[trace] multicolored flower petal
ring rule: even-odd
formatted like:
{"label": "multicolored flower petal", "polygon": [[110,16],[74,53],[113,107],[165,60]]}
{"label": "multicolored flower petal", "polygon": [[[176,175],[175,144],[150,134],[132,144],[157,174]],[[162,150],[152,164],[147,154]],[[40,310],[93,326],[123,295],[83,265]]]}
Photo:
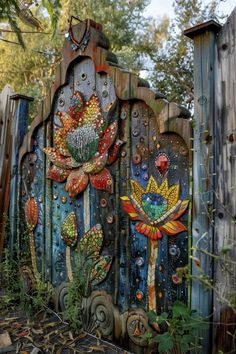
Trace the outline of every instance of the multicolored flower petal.
{"label": "multicolored flower petal", "polygon": [[163,237],[159,229],[156,227],[148,225],[142,222],[141,222],[136,225],[135,230],[141,234],[142,234],[153,240],[157,240]]}
{"label": "multicolored flower petal", "polygon": [[101,108],[99,100],[97,96],[98,95],[93,94],[90,98],[88,102],[86,102],[86,105],[83,112],[80,121],[80,126],[87,125],[91,126],[95,128],[96,127],[99,131],[99,125],[103,123],[102,111]]}
{"label": "multicolored flower petal", "polygon": [[55,147],[58,152],[64,156],[71,156],[70,153],[67,148],[66,143],[66,137],[67,133],[62,129],[60,128],[56,130],[54,134],[54,141]]}
{"label": "multicolored flower petal", "polygon": [[108,157],[107,164],[110,165],[113,163],[114,163],[118,156],[120,148],[125,142],[121,141],[123,140],[117,139],[116,141],[109,151]]}
{"label": "multicolored flower petal", "polygon": [[67,182],[65,188],[67,192],[68,192],[70,197],[73,197],[82,192],[86,189],[89,179],[87,173],[86,175],[82,169],[83,168],[81,168],[71,172],[67,179]]}
{"label": "multicolored flower petal", "polygon": [[131,220],[140,220],[140,216],[133,205],[130,200],[127,196],[124,196],[120,198],[122,203],[123,210],[128,214]]}
{"label": "multicolored flower petal", "polygon": [[90,177],[90,181],[93,187],[96,189],[100,190],[104,190],[110,193],[111,195],[113,192],[113,179],[109,171],[105,167],[100,173],[88,176]]}
{"label": "multicolored flower petal", "polygon": [[84,163],[82,167],[84,172],[91,174],[96,174],[100,172],[105,166],[107,161],[108,156],[108,152],[105,152],[104,154],[97,156],[99,157],[94,157],[89,161],[85,163]]}
{"label": "multicolored flower petal", "polygon": [[55,148],[49,147],[48,148],[44,148],[43,150],[47,155],[49,159],[52,163],[58,167],[66,169],[73,169],[79,167],[81,164],[76,161],[71,157],[66,157],[59,153]]}
{"label": "multicolored flower petal", "polygon": [[57,112],[57,114],[59,117],[62,124],[62,128],[65,133],[66,133],[78,127],[78,126],[77,122],[70,117],[70,115],[65,112]]}
{"label": "multicolored flower petal", "polygon": [[63,169],[58,167],[54,165],[52,165],[49,169],[47,177],[48,178],[60,183],[65,181],[70,173],[70,171],[68,170]]}
{"label": "multicolored flower petal", "polygon": [[104,154],[111,146],[113,144],[117,134],[118,128],[118,126],[117,121],[115,121],[109,125],[105,132],[103,137],[102,138],[99,143],[98,150],[99,154]]}
{"label": "multicolored flower petal", "polygon": [[165,234],[170,235],[175,235],[179,233],[187,230],[186,226],[184,225],[179,221],[170,221],[160,227],[160,230],[164,232]]}

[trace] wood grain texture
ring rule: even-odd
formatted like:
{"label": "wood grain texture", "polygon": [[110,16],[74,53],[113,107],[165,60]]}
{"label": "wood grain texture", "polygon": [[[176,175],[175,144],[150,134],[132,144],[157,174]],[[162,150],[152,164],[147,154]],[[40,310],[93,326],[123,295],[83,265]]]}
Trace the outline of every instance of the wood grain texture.
{"label": "wood grain texture", "polygon": [[[215,210],[215,253],[220,254],[223,247],[227,246],[231,246],[231,251],[224,256],[225,260],[228,258],[235,261],[236,257],[236,223],[235,219],[236,213],[236,105],[235,101],[236,93],[236,19],[236,8],[233,12],[220,32],[217,39],[217,61],[215,70],[216,80],[215,90],[216,96],[215,108],[216,126],[216,140],[217,144],[215,153],[216,167]],[[217,291],[213,297],[215,311],[214,316],[214,321],[223,323],[214,328],[213,342],[215,351],[221,350],[225,352],[232,350],[236,350],[235,343],[229,333],[235,333],[235,326],[229,324],[236,322],[236,314],[228,308],[227,301],[230,297],[236,294],[236,270],[235,265],[228,263],[225,271],[220,262],[215,262],[215,284]],[[227,300],[220,303],[221,298]]]}
{"label": "wood grain texture", "polygon": [[[194,116],[194,147],[193,172],[193,203],[192,246],[203,249],[209,252],[213,252],[213,241],[214,229],[212,221],[212,215],[209,214],[209,209],[213,206],[214,196],[213,192],[214,186],[214,162],[213,158],[214,146],[215,142],[213,138],[208,145],[204,140],[206,136],[213,137],[215,133],[214,124],[214,72],[213,70],[215,62],[215,34],[207,30],[204,34],[198,35],[194,38],[194,103],[195,107]],[[212,293],[209,289],[206,293],[203,283],[195,279],[192,283],[191,301],[191,305],[194,310],[198,310],[203,317],[212,315]],[[202,268],[207,277],[213,278],[213,259],[204,253],[193,251],[193,255],[199,259]],[[209,332],[204,331],[199,334],[204,338],[203,344],[205,352],[210,352],[211,343],[210,342]],[[198,277],[199,273],[194,261],[192,267],[192,273],[194,277]]]}

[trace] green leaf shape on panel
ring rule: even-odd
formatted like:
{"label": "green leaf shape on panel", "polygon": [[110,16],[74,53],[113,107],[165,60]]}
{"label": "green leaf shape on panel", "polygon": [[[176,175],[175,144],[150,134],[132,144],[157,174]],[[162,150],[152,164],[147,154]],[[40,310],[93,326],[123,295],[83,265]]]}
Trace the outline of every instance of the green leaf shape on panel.
{"label": "green leaf shape on panel", "polygon": [[61,227],[61,237],[67,246],[73,247],[76,243],[77,242],[78,234],[77,227],[76,216],[74,212],[71,212],[65,219]]}
{"label": "green leaf shape on panel", "polygon": [[103,233],[102,228],[100,224],[97,224],[88,231],[80,240],[78,246],[80,252],[85,256],[89,256],[93,255],[94,256],[98,256],[102,245],[103,239]]}
{"label": "green leaf shape on panel", "polygon": [[106,277],[110,269],[112,261],[112,257],[108,255],[104,255],[106,256],[100,256],[97,261],[94,265],[94,267],[91,272],[91,283],[93,286],[98,284],[103,281]]}

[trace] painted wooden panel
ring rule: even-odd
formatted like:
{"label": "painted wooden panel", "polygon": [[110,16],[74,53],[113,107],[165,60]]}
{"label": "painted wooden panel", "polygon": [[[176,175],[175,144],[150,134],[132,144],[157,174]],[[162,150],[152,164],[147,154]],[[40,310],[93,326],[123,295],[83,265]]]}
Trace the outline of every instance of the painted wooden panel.
{"label": "painted wooden panel", "polygon": [[[91,27],[92,37],[85,50],[78,49],[76,58],[67,41],[65,47],[64,60],[67,70],[56,79],[57,89],[51,88],[55,93],[52,106],[44,109],[46,117],[40,114],[32,124],[30,132],[26,135],[20,154],[19,217],[19,238],[21,247],[28,249],[23,237],[25,225],[21,220],[26,219],[31,235],[31,268],[29,260],[25,260],[23,272],[32,278],[32,270],[54,285],[57,308],[63,308],[63,297],[66,292],[66,283],[72,280],[75,260],[78,254],[85,256],[84,270],[90,250],[94,262],[87,274],[89,286],[84,301],[84,319],[88,331],[97,326],[105,337],[118,341],[138,352],[147,352],[146,343],[139,335],[149,329],[146,312],[150,310],[161,312],[178,298],[187,302],[187,285],[176,275],[176,268],[188,265],[188,220],[190,160],[189,141],[190,128],[186,129],[181,108],[164,100],[156,99],[152,91],[145,87],[138,87],[137,77],[106,64],[107,50],[96,44],[97,32]],[[36,210],[38,215],[38,221],[34,226]],[[104,313],[105,318],[101,320],[100,311]],[[186,141],[181,135],[187,132]],[[35,260],[32,254],[32,249],[35,249]]]}

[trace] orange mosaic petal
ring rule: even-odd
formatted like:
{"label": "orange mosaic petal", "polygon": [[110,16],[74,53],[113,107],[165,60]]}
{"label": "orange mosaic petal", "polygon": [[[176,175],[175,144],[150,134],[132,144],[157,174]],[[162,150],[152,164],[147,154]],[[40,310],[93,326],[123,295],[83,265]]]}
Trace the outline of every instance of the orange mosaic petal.
{"label": "orange mosaic petal", "polygon": [[57,114],[59,117],[62,124],[62,129],[66,132],[68,132],[78,127],[78,126],[77,122],[70,117],[70,115],[65,112],[58,112]]}
{"label": "orange mosaic petal", "polygon": [[176,220],[181,216],[183,215],[186,210],[188,206],[189,202],[188,200],[183,200],[185,201],[182,201],[180,208],[176,214],[174,216],[172,220]]}
{"label": "orange mosaic petal", "polygon": [[165,234],[170,235],[175,235],[179,233],[187,230],[186,226],[184,225],[179,221],[169,221],[164,225],[160,227],[160,230],[164,232]]}
{"label": "orange mosaic petal", "polygon": [[101,154],[102,154],[110,148],[113,143],[115,139],[117,134],[118,126],[117,121],[114,121],[114,122],[110,124],[106,130],[102,139],[100,140],[98,148],[98,152]]}
{"label": "orange mosaic petal", "polygon": [[95,127],[97,127],[98,123],[102,121],[103,120],[101,106],[98,98],[97,95],[93,94],[90,98],[88,102],[86,102],[86,105],[83,112],[80,120],[81,126],[87,125]]}
{"label": "orange mosaic petal", "polygon": [[81,164],[77,162],[71,157],[66,157],[59,153],[55,148],[49,147],[48,148],[44,148],[43,150],[47,155],[49,159],[52,163],[58,167],[65,169],[71,169],[79,167]]}
{"label": "orange mosaic petal", "polygon": [[67,178],[70,172],[70,170],[66,170],[58,167],[54,165],[49,168],[49,169],[47,177],[48,178],[60,183],[65,181]]}
{"label": "orange mosaic petal", "polygon": [[128,214],[131,220],[140,220],[140,217],[138,213],[134,207],[130,200],[127,196],[120,197],[122,205],[124,212]]}
{"label": "orange mosaic petal", "polygon": [[102,190],[104,190],[112,194],[113,192],[113,179],[108,169],[104,168],[100,173],[92,175],[90,175],[90,181],[92,185],[95,189]]}
{"label": "orange mosaic petal", "polygon": [[57,151],[64,156],[71,156],[67,148],[66,143],[66,139],[67,133],[62,129],[57,129],[54,134],[54,143]]}
{"label": "orange mosaic petal", "polygon": [[105,152],[105,153],[97,157],[94,157],[89,161],[85,163],[84,163],[82,167],[84,172],[91,174],[96,174],[100,172],[105,166],[107,161],[108,156],[108,152]]}
{"label": "orange mosaic petal", "polygon": [[159,229],[156,227],[151,226],[146,224],[142,222],[141,222],[136,225],[135,230],[141,234],[142,234],[153,240],[157,240],[163,237]]}
{"label": "orange mosaic petal", "polygon": [[36,201],[35,198],[32,197],[28,199],[25,205],[25,216],[27,224],[31,229],[35,229],[36,226],[38,222],[38,206]]}
{"label": "orange mosaic petal", "polygon": [[89,180],[88,175],[83,172],[82,168],[80,168],[73,171],[69,174],[65,188],[67,192],[68,192],[70,197],[73,197],[82,192],[86,189],[87,185]]}

